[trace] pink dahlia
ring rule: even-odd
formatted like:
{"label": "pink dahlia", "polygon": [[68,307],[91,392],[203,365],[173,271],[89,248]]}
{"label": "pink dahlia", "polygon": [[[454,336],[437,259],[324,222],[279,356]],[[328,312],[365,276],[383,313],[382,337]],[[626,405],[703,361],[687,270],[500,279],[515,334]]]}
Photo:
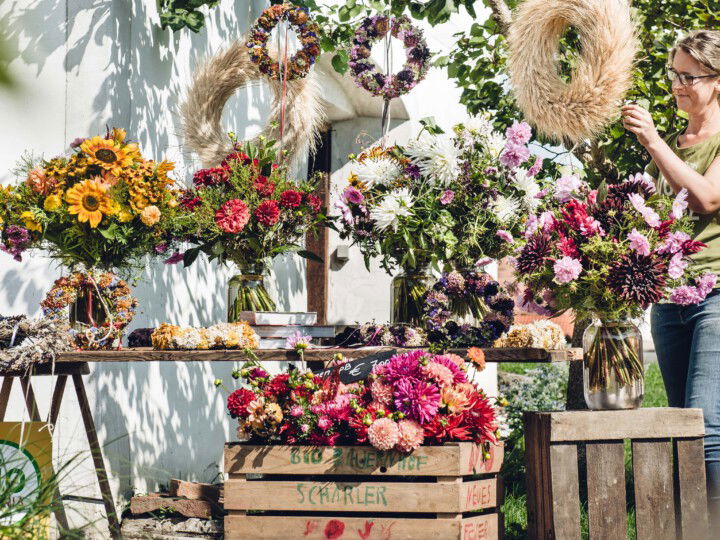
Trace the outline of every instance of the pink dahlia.
{"label": "pink dahlia", "polygon": [[226,233],[237,233],[241,232],[250,219],[249,210],[247,204],[243,201],[239,199],[232,199],[225,202],[217,211],[215,215],[215,222],[222,231]]}
{"label": "pink dahlia", "polygon": [[295,405],[291,407],[290,411],[290,415],[294,417],[299,417],[303,415],[304,414],[304,410],[302,406],[298,405]]}
{"label": "pink dahlia", "polygon": [[525,122],[520,122],[514,121],[512,125],[506,129],[506,136],[509,141],[520,146],[526,144],[530,141],[532,134],[532,130],[529,124]]}
{"label": "pink dahlia", "polygon": [[296,208],[300,206],[302,202],[302,194],[295,190],[286,190],[281,193],[279,202],[281,207],[288,208]]}
{"label": "pink dahlia", "polygon": [[459,384],[467,382],[467,378],[465,373],[460,367],[465,363],[458,364],[454,358],[451,357],[455,355],[439,355],[432,358],[432,362],[443,365],[449,369],[453,376],[453,384]]}
{"label": "pink dahlia", "polygon": [[398,381],[408,378],[419,379],[421,376],[419,359],[426,354],[423,351],[417,350],[402,354],[393,356],[388,363],[383,366],[381,371],[376,368],[375,372],[383,375],[386,382],[393,384]]}
{"label": "pink dahlia", "polygon": [[280,210],[277,201],[273,200],[265,200],[258,206],[254,212],[255,218],[262,224],[269,227],[275,225],[279,220]]}
{"label": "pink dahlia", "polygon": [[435,362],[431,362],[421,368],[425,377],[435,382],[441,388],[453,385],[454,375],[447,366]]}
{"label": "pink dahlia", "polygon": [[371,445],[377,449],[383,451],[391,450],[398,442],[400,432],[397,424],[389,418],[384,417],[375,420],[368,429],[368,439]]}
{"label": "pink dahlia", "polygon": [[379,380],[375,380],[371,386],[371,392],[373,400],[378,403],[385,406],[389,405],[392,401],[393,395],[393,390],[391,386],[386,384]]}
{"label": "pink dahlia", "polygon": [[440,399],[440,394],[437,386],[423,381],[411,380],[406,379],[398,382],[396,386],[395,399],[395,405],[398,410],[410,418],[416,420],[421,423],[427,423],[434,417],[438,410]]}
{"label": "pink dahlia", "polygon": [[520,144],[516,144],[510,141],[509,141],[505,147],[500,157],[500,162],[507,167],[512,168],[519,166],[522,163],[528,160],[530,156],[530,152],[527,146]]}
{"label": "pink dahlia", "polygon": [[321,416],[318,420],[318,426],[321,430],[326,431],[331,427],[332,427],[333,423],[331,419],[329,417],[325,416]]}
{"label": "pink dahlia", "polygon": [[420,446],[424,440],[424,431],[423,427],[413,420],[403,419],[398,424],[399,434],[398,441],[396,445],[397,450],[404,452],[411,452]]}
{"label": "pink dahlia", "polygon": [[561,284],[568,283],[575,280],[580,274],[582,270],[582,265],[580,260],[567,256],[565,256],[555,262],[553,268],[555,275],[555,281]]}

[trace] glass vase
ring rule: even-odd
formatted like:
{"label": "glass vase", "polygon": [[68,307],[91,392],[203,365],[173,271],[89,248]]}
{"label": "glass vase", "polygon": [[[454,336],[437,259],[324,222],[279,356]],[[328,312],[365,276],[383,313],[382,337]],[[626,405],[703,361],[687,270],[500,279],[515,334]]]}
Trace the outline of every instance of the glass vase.
{"label": "glass vase", "polygon": [[433,277],[426,271],[421,271],[415,272],[405,272],[405,271],[393,278],[391,285],[391,307],[390,322],[394,324],[399,323],[409,324],[415,326],[419,326],[423,323],[424,299],[425,294],[432,285],[434,281]]}
{"label": "glass vase", "polygon": [[106,312],[94,286],[90,283],[84,283],[80,287],[75,301],[69,307],[70,324],[72,328],[79,329],[89,326],[100,326],[108,320]]}
{"label": "glass vase", "polygon": [[240,273],[231,278],[228,285],[228,311],[227,318],[228,322],[238,322],[241,311],[275,311],[276,307],[275,303],[270,297],[264,283],[265,267],[260,264],[238,264]]}
{"label": "glass vase", "polygon": [[585,400],[590,410],[636,409],[640,407],[644,396],[644,370],[642,336],[637,326],[628,320],[610,321],[595,320],[583,333],[583,380]]}

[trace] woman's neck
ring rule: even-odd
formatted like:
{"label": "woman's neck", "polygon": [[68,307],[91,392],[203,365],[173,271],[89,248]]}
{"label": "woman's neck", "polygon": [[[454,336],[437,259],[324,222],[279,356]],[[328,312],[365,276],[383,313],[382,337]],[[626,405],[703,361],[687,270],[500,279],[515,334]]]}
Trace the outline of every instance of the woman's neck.
{"label": "woman's neck", "polygon": [[707,136],[720,132],[720,103],[715,102],[715,104],[706,108],[702,111],[695,113],[689,115],[687,128],[684,135],[696,136],[700,137]]}

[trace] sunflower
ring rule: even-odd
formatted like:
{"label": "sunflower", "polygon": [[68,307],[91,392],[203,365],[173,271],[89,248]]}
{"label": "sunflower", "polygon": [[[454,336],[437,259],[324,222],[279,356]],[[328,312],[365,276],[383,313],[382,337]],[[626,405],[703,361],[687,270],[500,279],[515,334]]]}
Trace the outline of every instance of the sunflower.
{"label": "sunflower", "polygon": [[85,180],[75,185],[67,191],[65,198],[69,205],[68,212],[73,215],[77,214],[80,222],[89,222],[91,227],[94,228],[99,224],[104,214],[108,215],[113,212],[112,201],[105,193],[106,187],[102,184],[94,180]]}
{"label": "sunflower", "polygon": [[117,143],[113,140],[106,139],[97,136],[85,140],[80,147],[82,151],[87,157],[90,164],[96,165],[116,176],[118,176],[122,173],[122,169],[130,166],[137,155],[137,146],[134,144],[123,146]]}

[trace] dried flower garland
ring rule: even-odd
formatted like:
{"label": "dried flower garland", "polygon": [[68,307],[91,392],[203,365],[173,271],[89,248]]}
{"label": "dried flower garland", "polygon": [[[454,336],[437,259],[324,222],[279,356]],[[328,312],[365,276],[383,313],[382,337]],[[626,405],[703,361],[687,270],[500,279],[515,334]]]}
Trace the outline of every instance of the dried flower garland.
{"label": "dried flower garland", "polygon": [[[377,96],[390,100],[407,93],[425,78],[429,65],[430,52],[421,30],[413,26],[407,16],[389,17],[385,15],[375,15],[364,20],[356,31],[349,57],[349,66],[354,80],[358,86]],[[401,70],[395,75],[384,75],[378,71],[378,67],[370,57],[372,42],[386,36],[389,31],[394,38],[402,40],[406,51],[406,61]]]}
{"label": "dried flower garland", "polygon": [[[82,349],[102,349],[117,347],[124,329],[133,319],[138,302],[131,294],[131,290],[126,282],[109,272],[91,272],[87,273],[75,272],[68,276],[59,278],[41,303],[43,315],[54,321],[64,323],[69,320],[71,306],[81,297],[92,298],[101,306],[108,320],[99,324],[91,324],[75,323],[76,328],[69,329],[76,346]],[[89,311],[92,311],[90,301]]]}
{"label": "dried flower garland", "polygon": [[278,61],[272,58],[268,52],[267,44],[272,31],[278,23],[284,20],[297,29],[299,42],[303,45],[291,58],[287,63],[287,81],[305,77],[320,53],[318,25],[311,20],[307,8],[297,6],[290,4],[268,6],[263,12],[251,29],[247,45],[250,50],[252,61],[258,65],[261,72],[273,79],[282,78],[285,67],[281,67]]}
{"label": "dried flower garland", "polygon": [[73,344],[70,339],[67,321],[58,321],[45,317],[35,320],[22,316],[18,317],[0,317],[0,340],[3,344],[0,348],[0,373],[23,373],[34,363],[51,362],[57,353],[72,350]]}
{"label": "dried flower garland", "polygon": [[[427,294],[425,301],[425,313],[429,342],[446,347],[458,347],[467,346],[484,347],[498,339],[513,323],[514,302],[511,296],[504,291],[501,286],[486,273],[478,270],[465,270],[444,273]],[[476,317],[483,317],[477,326],[452,320],[453,314],[471,313]]]}
{"label": "dried flower garland", "polygon": [[[233,143],[221,123],[223,110],[228,99],[239,89],[247,87],[264,78],[257,64],[253,62],[246,41],[235,41],[225,50],[214,56],[194,73],[192,83],[182,107],[183,133],[185,145],[198,155],[204,167],[217,166],[233,149]],[[287,81],[284,129],[282,147],[286,163],[291,164],[308,148],[312,153],[318,141],[321,129],[325,122],[325,114],[318,85],[312,72],[306,78]],[[279,128],[282,111],[282,83],[276,79],[270,79],[269,83],[273,97],[268,122],[256,139],[275,140],[279,139]]]}
{"label": "dried flower garland", "polygon": [[[639,45],[629,3],[623,0],[525,0],[516,10],[509,32],[509,53],[508,64],[517,102],[526,119],[540,131],[549,136],[574,142],[596,135],[617,113],[619,100],[623,99],[632,84],[634,59]],[[560,76],[558,63],[559,41],[570,25],[577,30],[580,40],[580,53],[570,81],[566,83]]]}
{"label": "dried flower garland", "polygon": [[555,349],[567,348],[568,344],[562,329],[559,325],[549,320],[539,320],[531,323],[512,325],[508,331],[504,334],[495,342],[494,347],[500,347],[521,348],[530,347],[534,348]]}
{"label": "dried flower garland", "polygon": [[208,328],[182,327],[164,323],[152,333],[151,338],[153,348],[161,350],[196,350],[219,349],[256,349],[259,345],[259,338],[246,321],[231,323],[219,323]]}

